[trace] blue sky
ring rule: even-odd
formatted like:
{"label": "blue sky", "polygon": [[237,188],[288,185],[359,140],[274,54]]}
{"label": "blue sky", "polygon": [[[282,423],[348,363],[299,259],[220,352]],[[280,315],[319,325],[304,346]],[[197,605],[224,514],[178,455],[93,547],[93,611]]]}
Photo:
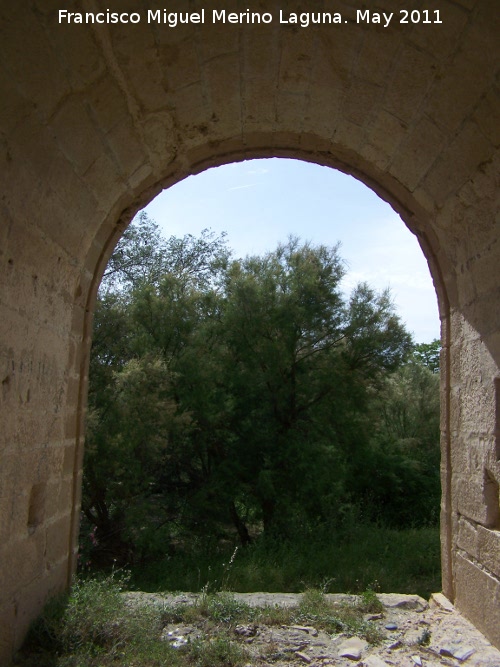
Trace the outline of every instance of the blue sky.
{"label": "blue sky", "polygon": [[436,296],[426,261],[417,241],[392,208],[362,183],[349,176],[329,168],[294,160],[272,158],[235,163],[208,170],[199,175],[190,177],[160,194],[145,210],[160,226],[166,236],[190,233],[196,235],[205,228],[228,233],[228,245],[236,255],[259,254],[272,249],[291,234],[314,243],[332,244],[341,241],[340,254],[346,262],[347,272],[343,284],[347,293],[357,282],[364,281],[379,290],[389,287],[398,312],[417,342],[428,342],[439,337],[439,322]]}

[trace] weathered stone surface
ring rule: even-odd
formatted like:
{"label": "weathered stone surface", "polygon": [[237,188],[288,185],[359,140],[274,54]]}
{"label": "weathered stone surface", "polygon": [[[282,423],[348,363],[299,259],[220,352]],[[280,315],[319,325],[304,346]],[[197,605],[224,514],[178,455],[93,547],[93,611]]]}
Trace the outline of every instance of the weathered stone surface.
{"label": "weathered stone surface", "polygon": [[452,613],[455,609],[453,604],[441,593],[434,593],[431,597],[429,605],[432,608],[436,607],[441,610],[446,611]]}
{"label": "weathered stone surface", "polygon": [[[409,607],[385,607],[381,619],[375,619],[373,628],[382,633],[383,640],[374,646],[357,637],[348,638],[344,635],[331,635],[311,627],[298,625],[280,626],[260,624],[241,625],[236,627],[233,638],[244,646],[250,658],[248,665],[258,662],[266,655],[272,656],[272,662],[279,667],[287,667],[292,654],[306,664],[340,664],[346,667],[361,658],[360,667],[386,667],[390,665],[408,665],[436,667],[451,659],[472,667],[498,667],[500,663],[500,653],[440,594],[435,594],[429,607],[422,611]],[[198,597],[191,594],[165,595],[135,592],[123,594],[129,605],[154,605],[160,610],[167,606],[184,605],[189,602],[194,604]],[[200,622],[196,625],[168,625],[162,630],[161,638],[180,648],[186,640],[218,632],[213,624]],[[251,607],[268,606],[289,606],[299,605],[301,596],[294,594],[294,605],[291,599],[278,594],[273,604],[272,594],[238,594],[238,599]],[[389,622],[394,622],[398,627],[395,641],[388,638],[394,637],[393,633],[385,632],[383,626]],[[335,603],[345,604],[348,598],[352,601],[353,596],[330,596]],[[345,650],[344,657],[339,656]]]}
{"label": "weathered stone surface", "polygon": [[363,659],[362,663],[363,667],[389,667],[388,663],[379,657],[375,655],[371,655]]}
{"label": "weathered stone surface", "polygon": [[428,604],[422,597],[415,595],[393,594],[379,594],[378,596],[384,606],[384,607],[396,609],[398,608],[403,609],[409,609],[417,611],[423,611],[428,608]]}
{"label": "weathered stone surface", "polygon": [[443,646],[440,650],[440,655],[446,656],[453,657],[461,661],[465,660],[472,656],[475,651],[474,647],[467,645],[463,643],[453,642],[455,643]]}
{"label": "weathered stone surface", "polygon": [[469,559],[463,554],[457,554],[456,561],[457,595],[455,603],[459,611],[464,609],[468,617],[483,630],[488,637],[500,646],[500,589],[498,585],[498,579]]}
{"label": "weathered stone surface", "polygon": [[359,660],[363,652],[368,646],[368,642],[365,641],[356,637],[352,637],[344,641],[340,644],[338,653],[340,657],[344,657],[348,658],[352,660]]}

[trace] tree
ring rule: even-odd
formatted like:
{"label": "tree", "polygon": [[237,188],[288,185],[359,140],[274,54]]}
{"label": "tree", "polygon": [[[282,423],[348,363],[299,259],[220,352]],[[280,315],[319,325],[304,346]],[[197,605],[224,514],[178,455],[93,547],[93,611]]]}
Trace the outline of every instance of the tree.
{"label": "tree", "polygon": [[151,556],[154,541],[163,548],[174,535],[216,534],[232,523],[243,545],[252,541],[247,521],[262,525],[265,533],[289,538],[305,525],[339,523],[344,507],[380,493],[370,479],[370,470],[360,470],[362,461],[392,461],[394,451],[404,461],[410,458],[401,438],[391,433],[378,397],[384,392],[389,402],[391,380],[403,366],[413,342],[396,314],[388,292],[378,293],[362,283],[346,301],[340,285],[345,270],[337,247],[315,246],[292,238],[267,254],[232,261],[224,239],[206,231],[198,239],[188,236],[161,241],[154,223],[143,217],[118,246],[98,300],[92,356],[83,509],[89,521],[98,526],[97,535],[112,550]]}
{"label": "tree", "polygon": [[291,237],[288,243],[261,257],[251,257],[233,263],[228,272],[221,334],[226,346],[226,382],[232,401],[231,446],[228,458],[233,462],[232,477],[260,507],[265,530],[287,532],[286,523],[299,508],[311,514],[325,513],[321,506],[325,497],[339,501],[348,460],[355,442],[364,437],[360,417],[370,384],[381,374],[396,367],[410,346],[411,338],[395,314],[387,292],[379,296],[365,285],[358,287],[346,309],[339,284],[344,272],[337,247],[311,246]]}
{"label": "tree", "polygon": [[434,373],[439,373],[440,365],[440,359],[441,343],[439,339],[435,339],[429,343],[420,343],[415,346],[414,355]]}
{"label": "tree", "polygon": [[124,232],[109,260],[100,285],[100,295],[107,292],[128,291],[140,283],[156,283],[165,271],[165,259],[167,251],[166,241],[162,237],[158,225],[142,211],[127,228]]}
{"label": "tree", "polygon": [[364,500],[365,514],[370,518],[398,528],[409,526],[435,525],[438,521],[440,494],[440,430],[439,377],[421,359],[417,345],[407,361],[386,378],[375,399],[371,403],[371,410],[373,427],[363,459],[363,466],[358,466],[356,473],[356,492]]}
{"label": "tree", "polygon": [[213,295],[229,255],[223,238],[205,230],[198,239],[188,235],[163,241],[156,224],[142,213],[129,227],[115,249],[99,291],[94,318],[94,335],[91,353],[87,427],[84,470],[82,509],[89,523],[95,526],[101,552],[129,552],[131,543],[138,544],[139,526],[142,536],[166,523],[166,517],[176,520],[186,495],[203,479],[201,456],[195,449],[194,437],[186,437],[193,429],[185,399],[179,393],[182,354],[188,345],[198,324],[210,313],[216,300]]}

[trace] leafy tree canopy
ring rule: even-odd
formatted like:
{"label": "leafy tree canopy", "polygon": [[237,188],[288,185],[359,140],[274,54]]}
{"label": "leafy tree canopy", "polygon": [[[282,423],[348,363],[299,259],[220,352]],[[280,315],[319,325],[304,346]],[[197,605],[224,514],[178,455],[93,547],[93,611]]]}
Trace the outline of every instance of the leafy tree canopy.
{"label": "leafy tree canopy", "polygon": [[287,538],[308,524],[338,525],[353,507],[363,508],[365,517],[393,524],[430,522],[430,508],[439,494],[438,406],[436,402],[436,345],[415,345],[396,312],[388,291],[379,293],[363,282],[346,298],[340,286],[345,270],[338,246],[313,245],[292,237],[267,254],[235,259],[227,248],[225,237],[206,230],[198,237],[162,239],[156,224],[142,213],[126,232],[112,256],[101,287],[96,309],[92,352],[83,505],[86,520],[96,527],[102,551],[125,554],[122,559],[151,557],[171,542],[199,534],[217,534],[231,526],[245,545],[259,532]]}

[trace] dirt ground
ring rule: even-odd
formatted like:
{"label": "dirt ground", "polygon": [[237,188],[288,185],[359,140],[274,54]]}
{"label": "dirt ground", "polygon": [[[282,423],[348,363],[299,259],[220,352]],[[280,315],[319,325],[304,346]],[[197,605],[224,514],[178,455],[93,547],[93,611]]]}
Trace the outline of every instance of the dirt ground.
{"label": "dirt ground", "polygon": [[[251,656],[248,666],[291,667],[295,665],[309,665],[313,667],[385,667],[389,666],[416,667],[458,666],[473,667],[500,667],[500,652],[458,612],[442,594],[433,595],[429,603],[417,595],[378,594],[383,606],[383,613],[366,615],[366,619],[376,623],[384,637],[381,643],[372,646],[362,639],[348,637],[342,634],[330,635],[311,626],[268,626],[259,624],[239,625],[234,630],[235,640],[244,644]],[[299,605],[299,594],[275,594],[263,593],[241,594],[235,593],[233,597],[255,607]],[[162,637],[174,646],[180,646],[202,635],[203,629],[194,625],[172,624],[164,628]],[[162,595],[139,593],[128,593],[129,601],[162,605],[184,604],[197,601],[197,594]],[[348,601],[353,597],[344,595],[327,595],[333,602]]]}

